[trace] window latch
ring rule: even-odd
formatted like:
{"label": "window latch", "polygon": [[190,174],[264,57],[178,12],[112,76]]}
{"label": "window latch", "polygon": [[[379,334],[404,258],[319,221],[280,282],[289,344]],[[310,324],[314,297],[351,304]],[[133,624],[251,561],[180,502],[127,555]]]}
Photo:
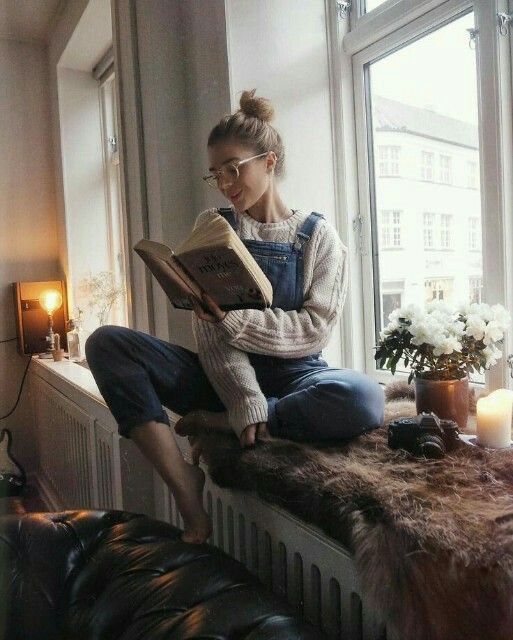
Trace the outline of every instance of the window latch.
{"label": "window latch", "polygon": [[109,146],[111,153],[115,153],[117,150],[117,138],[114,136],[110,136],[107,138],[107,142]]}
{"label": "window latch", "polygon": [[509,354],[507,357],[506,361],[510,370],[510,375],[513,379],[513,354]]}
{"label": "window latch", "polygon": [[339,20],[344,20],[348,17],[350,12],[352,8],[352,0],[336,0],[337,15]]}
{"label": "window latch", "polygon": [[479,30],[475,28],[469,28],[465,30],[469,33],[469,42],[468,44],[470,49],[475,50],[477,41],[477,37],[479,34]]}
{"label": "window latch", "polygon": [[497,15],[498,20],[499,32],[501,36],[507,36],[510,32],[510,26],[513,21],[513,14],[508,14],[500,11]]}

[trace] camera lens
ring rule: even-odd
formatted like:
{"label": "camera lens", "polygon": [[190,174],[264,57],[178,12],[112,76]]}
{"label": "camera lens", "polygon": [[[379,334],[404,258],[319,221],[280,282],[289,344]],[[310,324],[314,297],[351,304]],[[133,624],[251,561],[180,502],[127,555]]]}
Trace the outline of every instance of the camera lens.
{"label": "camera lens", "polygon": [[419,453],[427,458],[439,459],[444,457],[445,451],[445,446],[442,439],[434,435],[424,435],[419,438],[417,442],[417,446]]}

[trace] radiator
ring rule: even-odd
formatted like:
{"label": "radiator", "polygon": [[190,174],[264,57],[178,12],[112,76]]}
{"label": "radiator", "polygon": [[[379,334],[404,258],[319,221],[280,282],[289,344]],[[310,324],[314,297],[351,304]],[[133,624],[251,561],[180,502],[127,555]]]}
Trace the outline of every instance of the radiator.
{"label": "radiator", "polygon": [[[305,523],[284,510],[269,504],[254,496],[217,487],[207,476],[203,501],[213,523],[213,533],[210,542],[241,562],[269,588],[287,600],[299,616],[323,629],[330,638],[340,640],[387,640],[387,631],[364,605],[360,596],[360,587],[351,556],[345,549],[316,528]],[[156,479],[165,498],[163,512],[158,516],[183,529],[183,522],[172,496],[163,483]]]}
{"label": "radiator", "polygon": [[37,479],[45,502],[54,509],[72,509],[76,508],[107,509],[122,508],[121,493],[121,481],[119,471],[119,455],[118,436],[104,426],[93,416],[36,375],[31,375],[30,380],[30,389],[38,451],[39,465]]}
{"label": "radiator", "polygon": [[[372,614],[361,598],[361,590],[351,556],[342,546],[318,529],[293,516],[285,510],[269,504],[253,495],[219,488],[207,477],[204,495],[205,507],[213,521],[213,533],[210,542],[241,562],[269,588],[287,600],[299,616],[322,628],[334,640],[396,640]],[[91,508],[132,510],[165,520],[183,529],[183,523],[171,494],[155,472],[151,483],[151,470],[127,450],[120,465],[120,444],[115,424],[111,424],[105,410],[74,387],[55,379],[61,390],[51,385],[52,375],[41,364],[38,369],[45,379],[33,373],[29,378],[37,437],[40,466],[37,476],[43,499],[53,509]],[[183,453],[188,457],[189,451],[186,439],[179,439]],[[144,502],[138,493],[153,494],[152,499]]]}

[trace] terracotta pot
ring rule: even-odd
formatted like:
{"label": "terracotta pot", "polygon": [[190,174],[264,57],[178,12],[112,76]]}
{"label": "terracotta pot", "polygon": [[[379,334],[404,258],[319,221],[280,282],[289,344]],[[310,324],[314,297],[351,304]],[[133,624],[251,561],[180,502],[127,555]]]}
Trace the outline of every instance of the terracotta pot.
{"label": "terracotta pot", "polygon": [[415,395],[417,412],[433,412],[440,418],[454,420],[458,425],[460,430],[464,430],[467,424],[469,409],[469,387],[468,376],[461,379],[445,380],[440,381],[427,379],[420,377],[415,377]]}

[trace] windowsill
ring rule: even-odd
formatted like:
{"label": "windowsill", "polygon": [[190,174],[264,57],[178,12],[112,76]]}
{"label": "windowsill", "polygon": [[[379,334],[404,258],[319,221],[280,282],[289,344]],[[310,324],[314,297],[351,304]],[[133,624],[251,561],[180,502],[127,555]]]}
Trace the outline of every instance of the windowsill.
{"label": "windowsill", "polygon": [[62,361],[58,362],[48,359],[41,359],[36,356],[32,357],[32,367],[34,372],[41,376],[42,369],[47,374],[55,377],[56,382],[65,383],[77,391],[85,394],[97,402],[102,404],[106,407],[105,401],[103,399],[92,374],[89,369],[66,359]]}
{"label": "windowsill", "polygon": [[[34,355],[31,365],[32,373],[40,377],[70,400],[90,414],[98,416],[103,425],[109,427],[111,431],[117,432],[117,425],[100,392],[92,374],[89,369],[67,359],[59,362],[47,359],[40,359]],[[166,408],[172,424],[176,422],[180,416]]]}

